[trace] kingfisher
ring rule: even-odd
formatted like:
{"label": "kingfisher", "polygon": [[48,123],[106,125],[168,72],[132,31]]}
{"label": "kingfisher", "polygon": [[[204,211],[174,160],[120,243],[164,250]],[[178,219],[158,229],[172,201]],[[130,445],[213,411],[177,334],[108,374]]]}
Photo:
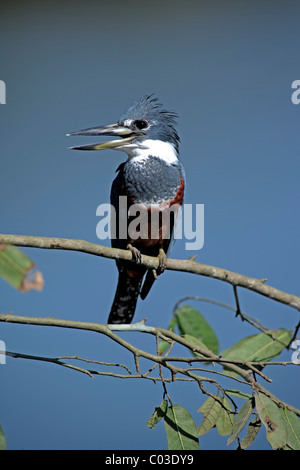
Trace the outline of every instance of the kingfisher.
{"label": "kingfisher", "polygon": [[[183,203],[185,183],[184,169],[179,160],[179,145],[180,139],[176,129],[178,115],[172,111],[167,111],[152,93],[135,101],[116,123],[98,127],[94,127],[67,134],[69,136],[113,136],[119,139],[101,143],[71,147],[76,150],[102,150],[111,149],[123,151],[127,154],[127,160],[119,165],[116,171],[117,175],[112,184],[110,200],[117,216],[115,226],[115,236],[110,238],[112,247],[131,250],[133,262],[116,259],[118,271],[118,283],[107,324],[116,324],[131,323],[135,312],[138,296],[145,299],[158,275],[164,271],[168,254],[174,239],[175,224]],[[136,219],[130,211],[131,206],[147,216],[136,224],[136,233],[132,233],[128,229],[121,237],[120,229],[124,222],[127,230]],[[158,270],[148,269],[141,264],[141,255],[158,257]],[[125,198],[127,210],[120,210],[121,197]]]}

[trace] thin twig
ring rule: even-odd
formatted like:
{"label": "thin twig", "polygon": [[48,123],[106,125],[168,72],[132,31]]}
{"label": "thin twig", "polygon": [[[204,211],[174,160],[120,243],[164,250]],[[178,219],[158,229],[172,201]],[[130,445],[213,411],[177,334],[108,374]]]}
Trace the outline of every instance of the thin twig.
{"label": "thin twig", "polygon": [[72,359],[81,361],[89,363],[93,363],[98,365],[111,366],[124,368],[129,374],[133,374],[132,373],[129,368],[125,365],[124,364],[105,362],[103,361],[91,360],[79,357],[80,356],[77,355],[73,356],[60,356],[55,359],[59,360],[66,359],[72,360]]}
{"label": "thin twig", "polygon": [[[158,363],[170,370],[173,378],[177,374],[182,374],[194,378],[197,382],[206,381],[216,383],[214,380],[194,374],[185,369],[175,366],[170,360],[166,361],[165,358],[156,354],[152,354],[137,348],[122,338],[115,334],[113,330],[116,325],[108,325],[51,318],[23,317],[10,314],[0,314],[0,321],[15,323],[70,328],[92,331],[106,335],[132,353],[136,359],[142,357]],[[178,335],[171,331],[156,327],[149,327],[140,324],[140,331],[149,333],[160,338],[165,336],[195,352],[199,353],[205,357],[216,362],[219,360],[219,356],[204,348],[199,347],[192,342]],[[263,393],[281,406],[287,406],[300,416],[300,410],[285,403],[280,400],[254,379],[249,371],[244,369],[238,365],[231,363],[225,359],[222,363],[225,367],[241,376],[244,381],[254,389]],[[127,331],[138,331],[137,324],[125,326]],[[138,374],[142,377],[140,370],[137,370]]]}
{"label": "thin twig", "polygon": [[52,363],[78,371],[88,375],[93,379],[93,375],[91,371],[72,365],[63,362],[57,358],[49,358],[47,357],[30,355],[21,353],[5,351],[4,354],[11,357],[16,358],[35,360]]}
{"label": "thin twig", "polygon": [[242,321],[244,320],[240,307],[239,299],[238,297],[237,290],[237,286],[233,285],[234,297],[235,297],[236,307],[236,317],[239,316],[241,317]]}
{"label": "thin twig", "polygon": [[[173,309],[173,315],[175,312],[180,304],[187,300],[192,300],[204,302],[213,304],[214,305],[228,309],[236,313],[236,308],[235,308],[230,305],[212,299],[200,297],[198,296],[187,296],[177,301]],[[265,326],[257,319],[242,311],[240,311],[242,319],[260,331],[266,334],[269,330],[269,328]]]}

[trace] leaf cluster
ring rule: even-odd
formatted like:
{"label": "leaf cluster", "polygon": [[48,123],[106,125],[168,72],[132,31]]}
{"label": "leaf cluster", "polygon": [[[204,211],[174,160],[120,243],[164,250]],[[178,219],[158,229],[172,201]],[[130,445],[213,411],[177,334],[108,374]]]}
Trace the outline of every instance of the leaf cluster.
{"label": "leaf cluster", "polygon": [[[203,416],[201,423],[197,426],[194,419],[189,412],[179,404],[173,404],[164,399],[160,406],[156,408],[153,414],[146,424],[152,429],[163,418],[165,427],[169,449],[175,450],[194,449],[199,448],[199,438],[215,427],[221,436],[228,436],[227,445],[237,442],[238,449],[246,449],[252,444],[263,424],[266,432],[266,438],[273,449],[300,450],[300,422],[298,417],[295,413],[273,396],[253,390],[252,394],[245,393],[239,390],[223,389],[219,388],[217,394],[211,394],[202,389],[209,396],[202,404],[198,410]],[[291,333],[285,329],[271,330],[244,338],[220,353],[220,357],[230,360],[237,360],[245,364],[240,366],[246,370],[249,364],[255,363],[257,370],[262,370],[267,362],[278,356],[290,343]],[[219,342],[217,336],[202,314],[194,308],[188,305],[184,305],[176,309],[168,327],[174,332],[178,329],[181,334],[195,344],[213,352],[219,355]],[[165,341],[161,341],[158,347],[160,354],[164,353],[170,345]],[[224,364],[223,368],[227,376],[238,377],[237,373],[230,370]],[[237,398],[245,402],[239,409],[234,400]]]}

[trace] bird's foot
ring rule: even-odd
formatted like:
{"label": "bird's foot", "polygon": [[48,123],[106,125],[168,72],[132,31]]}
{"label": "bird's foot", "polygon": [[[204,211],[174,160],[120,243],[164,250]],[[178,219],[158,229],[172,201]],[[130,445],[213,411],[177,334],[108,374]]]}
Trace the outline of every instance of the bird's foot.
{"label": "bird's foot", "polygon": [[132,259],[137,263],[141,263],[141,252],[135,247],[134,247],[130,244],[128,244],[126,248],[131,251],[132,255]]}
{"label": "bird's foot", "polygon": [[160,248],[158,257],[159,263],[158,267],[156,271],[157,275],[159,275],[163,273],[166,268],[167,264],[167,256],[163,248]]}

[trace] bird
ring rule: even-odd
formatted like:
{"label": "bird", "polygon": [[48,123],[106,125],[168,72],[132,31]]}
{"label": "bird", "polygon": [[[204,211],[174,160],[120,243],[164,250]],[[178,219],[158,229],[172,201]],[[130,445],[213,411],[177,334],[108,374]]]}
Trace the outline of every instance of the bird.
{"label": "bird", "polygon": [[[115,226],[115,237],[111,237],[112,248],[129,249],[132,254],[132,261],[116,260],[118,272],[118,284],[108,319],[108,324],[128,324],[132,321],[136,308],[138,297],[145,299],[158,275],[165,270],[168,256],[173,243],[176,220],[183,204],[185,185],[185,170],[179,159],[179,148],[180,138],[176,128],[178,115],[173,111],[166,110],[154,94],[148,94],[135,101],[115,124],[89,128],[67,134],[69,136],[113,136],[119,139],[100,143],[70,147],[74,150],[101,150],[114,149],[127,153],[127,160],[120,164],[116,171],[117,175],[111,185],[110,202],[117,215]],[[136,224],[136,236],[127,230],[135,219],[130,210],[120,211],[120,197],[124,198],[129,208],[135,207],[146,215],[140,224]],[[142,255],[158,257],[158,268],[154,270],[148,269],[140,263]],[[120,227],[126,227],[125,235],[120,236]]]}

